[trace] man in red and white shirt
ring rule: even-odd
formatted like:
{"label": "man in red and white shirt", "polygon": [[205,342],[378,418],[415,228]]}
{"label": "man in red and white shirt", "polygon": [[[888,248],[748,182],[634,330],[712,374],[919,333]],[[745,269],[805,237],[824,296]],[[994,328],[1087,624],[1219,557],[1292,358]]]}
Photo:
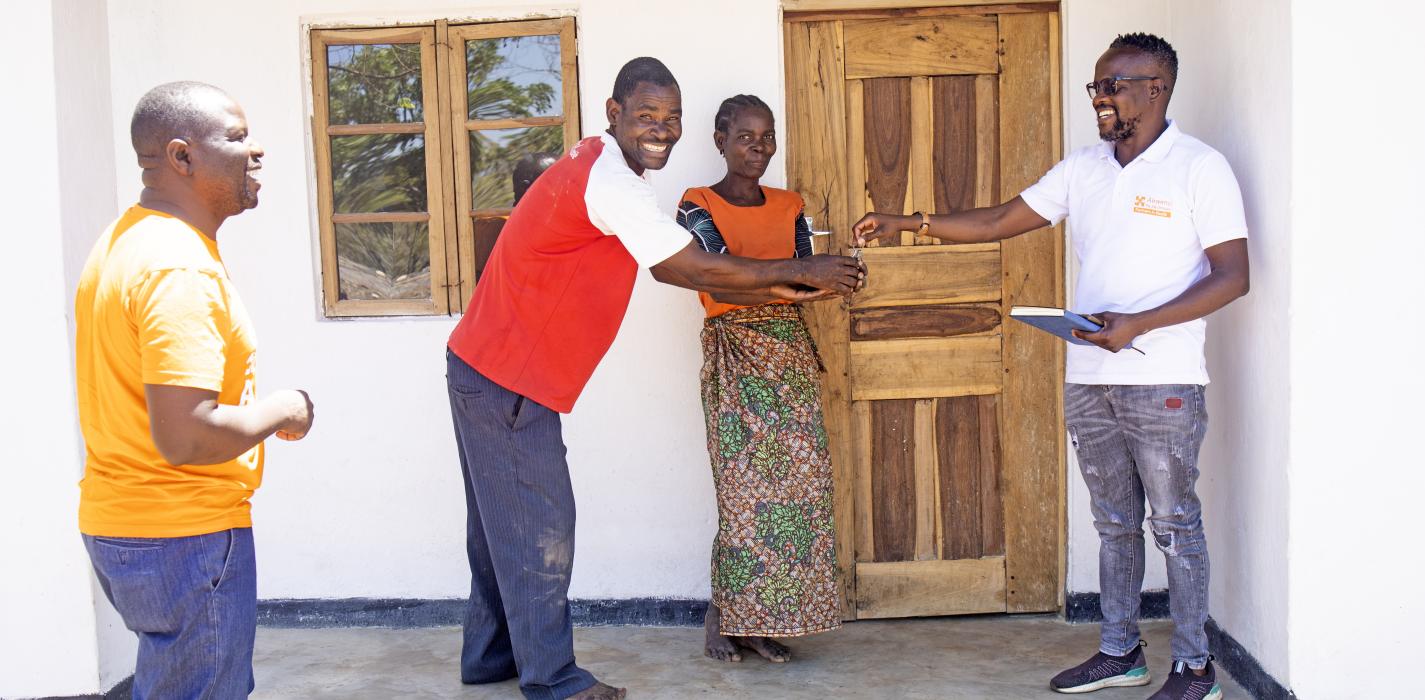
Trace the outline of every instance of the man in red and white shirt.
{"label": "man in red and white shirt", "polygon": [[669,70],[656,59],[638,57],[621,68],[606,106],[609,131],[583,140],[535,181],[515,208],[503,230],[465,314],[449,339],[447,378],[467,497],[467,550],[473,577],[461,661],[462,680],[467,683],[495,682],[518,676],[523,694],[532,700],[622,698],[625,690],[604,685],[575,663],[567,593],[572,565],[575,511],[558,414],[569,412],[616,335],[627,308],[638,267],[648,267],[658,281],[707,292],[758,291],[797,301],[853,292],[862,273],[856,260],[835,255],[768,261],[705,253],[659,206],[645,171],[662,169],[681,134],[681,92]]}

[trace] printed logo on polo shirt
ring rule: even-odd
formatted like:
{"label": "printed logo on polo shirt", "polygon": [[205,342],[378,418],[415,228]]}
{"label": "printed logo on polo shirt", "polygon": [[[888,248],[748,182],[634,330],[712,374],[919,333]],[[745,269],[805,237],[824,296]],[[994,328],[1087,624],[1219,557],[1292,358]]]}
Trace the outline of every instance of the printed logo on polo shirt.
{"label": "printed logo on polo shirt", "polygon": [[1172,214],[1172,205],[1171,201],[1147,196],[1139,195],[1134,197],[1133,212],[1166,218],[1171,218]]}

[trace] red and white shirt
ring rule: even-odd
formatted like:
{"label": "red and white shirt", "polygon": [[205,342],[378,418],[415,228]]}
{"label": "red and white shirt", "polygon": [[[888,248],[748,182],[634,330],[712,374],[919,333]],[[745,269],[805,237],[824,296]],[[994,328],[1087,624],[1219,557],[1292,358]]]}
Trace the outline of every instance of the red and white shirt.
{"label": "red and white shirt", "polygon": [[534,182],[512,213],[502,231],[464,315],[449,338],[449,349],[492,382],[559,412],[568,413],[614,339],[624,317],[639,266],[654,267],[689,245],[689,234],[658,208],[655,192],[647,177],[631,171],[615,139],[606,133],[582,140]]}

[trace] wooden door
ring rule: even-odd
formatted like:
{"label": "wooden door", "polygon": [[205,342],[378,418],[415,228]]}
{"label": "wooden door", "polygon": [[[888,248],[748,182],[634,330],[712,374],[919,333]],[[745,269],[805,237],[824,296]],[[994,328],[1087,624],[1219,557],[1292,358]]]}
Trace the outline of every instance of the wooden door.
{"label": "wooden door", "polygon": [[[1054,610],[1061,604],[1063,545],[1062,345],[1049,335],[1003,321],[1011,304],[1060,305],[1063,299],[1063,231],[1054,227],[995,244],[945,245],[907,233],[864,251],[868,282],[850,303],[814,303],[808,316],[828,369],[825,410],[836,472],[837,549],[847,619]],[[998,203],[1035,181],[1059,158],[1057,8],[1054,4],[917,9],[786,14],[788,168],[790,186],[801,193],[817,226],[830,225],[833,251],[850,248],[850,226],[867,210],[947,212]]]}

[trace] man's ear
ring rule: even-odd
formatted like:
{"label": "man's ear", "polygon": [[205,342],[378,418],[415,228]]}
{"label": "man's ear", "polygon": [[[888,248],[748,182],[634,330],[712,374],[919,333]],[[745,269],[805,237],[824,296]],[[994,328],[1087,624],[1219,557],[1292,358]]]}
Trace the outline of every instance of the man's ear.
{"label": "man's ear", "polygon": [[165,145],[165,162],[171,168],[182,175],[190,175],[194,169],[191,160],[191,150],[188,143],[181,139],[172,139]]}
{"label": "man's ear", "polygon": [[611,97],[606,100],[606,115],[611,128],[617,121],[622,110],[621,105],[613,98]]}

